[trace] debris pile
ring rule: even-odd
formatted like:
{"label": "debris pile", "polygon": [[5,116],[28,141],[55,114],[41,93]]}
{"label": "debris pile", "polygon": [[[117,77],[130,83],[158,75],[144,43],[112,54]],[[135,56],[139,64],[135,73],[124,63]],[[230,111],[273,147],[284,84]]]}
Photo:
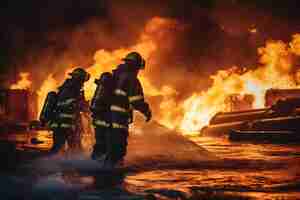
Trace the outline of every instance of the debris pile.
{"label": "debris pile", "polygon": [[200,130],[202,135],[217,136],[229,136],[229,140],[240,141],[244,141],[273,142],[287,143],[288,142],[300,142],[300,138],[297,134],[297,131],[300,130],[300,100],[299,95],[300,93],[298,89],[282,90],[278,90],[270,89],[266,94],[265,98],[268,107],[260,109],[253,109],[241,111],[227,112],[221,112],[216,114],[210,121],[209,125]]}

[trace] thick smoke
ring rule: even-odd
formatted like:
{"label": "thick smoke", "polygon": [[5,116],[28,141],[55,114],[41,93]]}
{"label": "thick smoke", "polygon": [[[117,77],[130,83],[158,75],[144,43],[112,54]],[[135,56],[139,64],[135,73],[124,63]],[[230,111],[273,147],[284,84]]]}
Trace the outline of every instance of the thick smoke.
{"label": "thick smoke", "polygon": [[[42,9],[40,25],[33,22],[33,26],[40,26],[40,33],[31,34],[21,29],[14,29],[14,51],[21,49],[26,49],[25,55],[19,59],[13,60],[19,71],[35,71],[35,85],[39,85],[49,72],[54,72],[58,79],[63,78],[64,70],[77,65],[88,66],[93,63],[93,56],[97,49],[113,50],[118,48],[130,46],[135,43],[142,29],[154,16],[175,20],[174,27],[162,31],[162,35],[159,40],[160,44],[154,55],[159,72],[154,72],[152,76],[171,77],[155,81],[158,86],[179,81],[185,77],[197,73],[201,84],[195,90],[201,89],[208,86],[210,82],[202,78],[221,68],[229,67],[233,65],[242,66],[250,66],[256,62],[256,48],[262,46],[266,39],[270,38],[277,39],[287,39],[295,29],[289,22],[279,19],[252,6],[220,1],[204,4],[188,1],[180,2],[169,1],[148,3],[144,1],[121,1],[115,0],[109,2],[97,3],[93,1],[85,6],[81,5],[82,9],[75,10],[77,4],[73,5],[73,11],[67,0],[56,9],[56,15],[49,12],[55,7],[55,3],[48,5],[48,9]],[[72,22],[72,18],[80,18],[77,23]],[[62,10],[66,11],[65,16],[61,15]],[[250,32],[256,28],[256,33]],[[187,84],[181,87],[186,88]],[[174,75],[174,71],[179,72]],[[188,86],[193,85],[191,82]]]}

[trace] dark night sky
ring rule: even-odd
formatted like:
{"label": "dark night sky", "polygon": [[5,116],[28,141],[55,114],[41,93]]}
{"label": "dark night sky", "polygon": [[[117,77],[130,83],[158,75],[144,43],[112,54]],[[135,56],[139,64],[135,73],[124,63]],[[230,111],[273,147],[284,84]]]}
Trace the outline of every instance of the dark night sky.
{"label": "dark night sky", "polygon": [[[202,37],[208,40],[197,45],[202,46],[209,45],[211,39],[210,34],[216,34],[220,31],[214,21],[211,21],[209,16],[215,11],[221,1],[223,5],[234,6],[241,6],[244,8],[253,8],[260,13],[264,13],[275,18],[274,22],[282,20],[284,23],[288,22],[293,25],[291,29],[283,31],[276,27],[268,28],[264,31],[273,38],[286,40],[289,39],[291,33],[298,32],[300,23],[299,0],[293,0],[280,1],[274,0],[230,0],[226,1],[210,0],[205,1],[195,0],[180,0],[176,1],[166,0],[151,0],[153,1],[143,0],[136,1],[114,0],[50,0],[46,1],[36,0],[28,0],[24,1],[16,0],[3,0],[0,7],[1,13],[0,40],[1,44],[0,55],[0,71],[3,73],[7,71],[7,67],[24,57],[27,51],[43,49],[47,44],[45,41],[49,32],[71,29],[95,17],[107,22],[112,31],[119,30],[117,26],[125,26],[115,19],[113,7],[131,7],[136,8],[129,11],[139,13],[139,7],[144,9],[149,7],[150,11],[141,18],[141,23],[145,22],[147,18],[156,15],[161,15],[178,19],[192,25],[198,23],[200,18],[202,27],[195,25],[188,35],[188,40],[192,45],[194,37]],[[187,54],[190,56],[199,56],[208,54],[205,49],[202,50],[191,46],[187,43],[186,47],[191,49]],[[134,36],[134,32],[129,30],[130,34]],[[120,45],[126,45],[126,40],[124,43],[120,42]],[[233,8],[230,12],[236,12]],[[206,13],[201,16],[201,12]],[[122,15],[117,17],[122,18]],[[260,20],[259,17],[255,20]],[[132,38],[127,39],[132,41]]]}

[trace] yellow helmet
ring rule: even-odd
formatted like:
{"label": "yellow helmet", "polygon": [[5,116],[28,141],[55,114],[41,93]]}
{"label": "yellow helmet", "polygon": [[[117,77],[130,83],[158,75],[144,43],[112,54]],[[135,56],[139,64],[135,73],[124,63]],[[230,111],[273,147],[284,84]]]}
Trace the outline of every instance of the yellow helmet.
{"label": "yellow helmet", "polygon": [[138,67],[140,69],[144,69],[145,67],[145,61],[142,57],[138,52],[131,52],[125,56],[126,57],[122,59],[125,61],[129,61],[135,64],[137,68]]}
{"label": "yellow helmet", "polygon": [[87,72],[82,68],[78,67],[79,68],[74,69],[70,74],[72,77],[77,78],[77,77],[85,81],[88,81],[90,77],[90,74]]}

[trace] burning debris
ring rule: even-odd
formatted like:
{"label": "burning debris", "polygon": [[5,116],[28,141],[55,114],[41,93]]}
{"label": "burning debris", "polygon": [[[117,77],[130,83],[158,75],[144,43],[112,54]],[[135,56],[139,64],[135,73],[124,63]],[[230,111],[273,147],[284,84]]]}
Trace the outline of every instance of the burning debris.
{"label": "burning debris", "polygon": [[248,110],[237,112],[220,112],[213,116],[209,123],[209,125],[214,125],[227,123],[239,121],[246,121],[264,118],[272,117],[272,114],[267,112],[269,110],[266,108],[264,109],[256,109]]}
{"label": "burning debris", "polygon": [[208,124],[209,120],[218,112],[225,111],[227,107],[225,103],[226,98],[234,93],[243,94],[250,94],[254,96],[253,108],[263,108],[265,104],[265,93],[272,88],[298,88],[299,86],[296,80],[294,71],[297,70],[293,63],[292,56],[297,55],[296,50],[299,45],[299,35],[293,35],[293,41],[288,45],[281,41],[268,41],[265,47],[258,49],[258,52],[261,57],[260,60],[261,65],[252,70],[240,70],[240,68],[235,67],[228,70],[220,70],[216,75],[211,77],[214,81],[213,86],[206,91],[199,94],[195,94],[190,98],[188,107],[186,105],[185,115],[182,124],[186,125],[182,127],[187,127],[192,128],[189,130],[196,130],[201,128]]}
{"label": "burning debris", "polygon": [[285,100],[279,100],[269,108],[248,110],[247,111],[218,113],[210,120],[210,125],[203,128],[201,132],[204,135],[210,135],[225,136],[229,135],[229,140],[240,141],[251,141],[283,143],[292,142],[300,143],[300,138],[296,132],[300,129],[299,125],[300,119],[300,98],[288,98]]}
{"label": "burning debris", "polygon": [[274,105],[280,100],[284,100],[294,98],[300,98],[300,89],[270,89],[266,92],[265,99],[265,105],[266,107],[270,107]]}

